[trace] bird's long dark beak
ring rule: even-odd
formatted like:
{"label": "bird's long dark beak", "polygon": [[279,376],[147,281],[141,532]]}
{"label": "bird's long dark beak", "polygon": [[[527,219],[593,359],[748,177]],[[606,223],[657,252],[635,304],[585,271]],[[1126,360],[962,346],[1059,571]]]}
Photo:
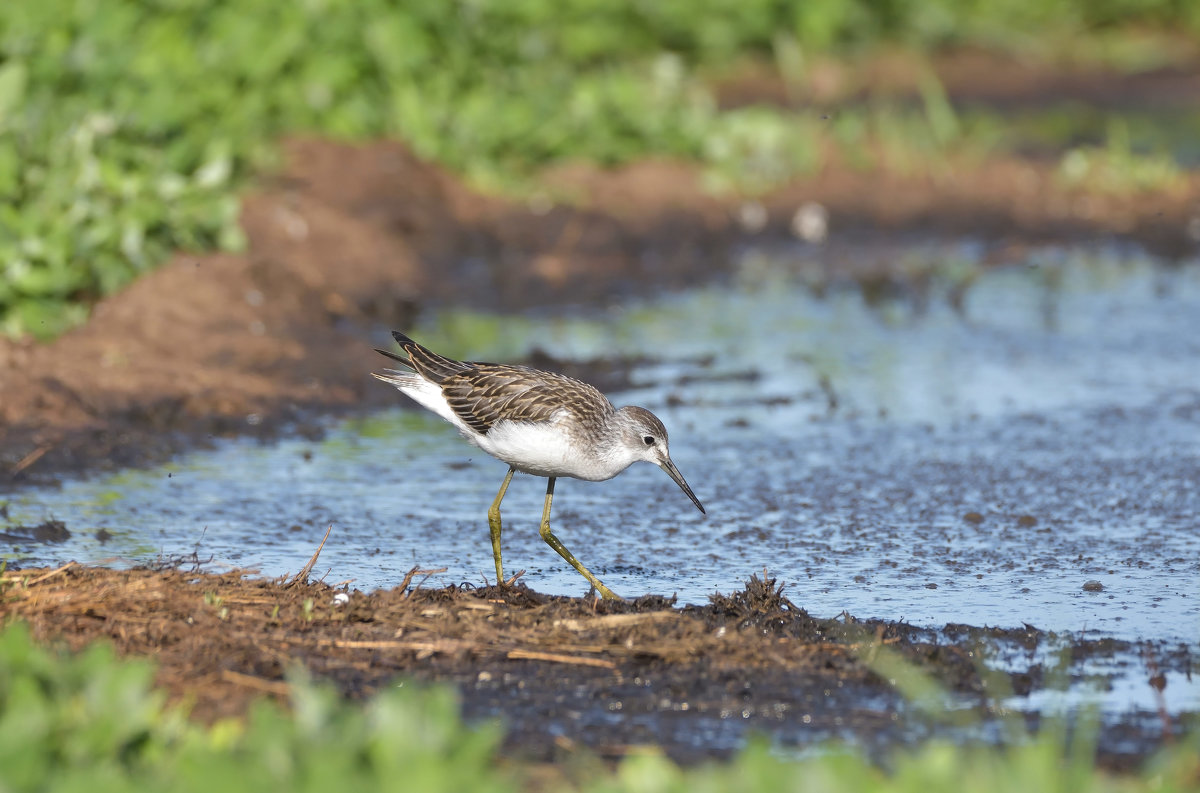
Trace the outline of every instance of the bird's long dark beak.
{"label": "bird's long dark beak", "polygon": [[659,465],[680,487],[702,513],[706,514],[705,509],[674,464],[668,459]]}

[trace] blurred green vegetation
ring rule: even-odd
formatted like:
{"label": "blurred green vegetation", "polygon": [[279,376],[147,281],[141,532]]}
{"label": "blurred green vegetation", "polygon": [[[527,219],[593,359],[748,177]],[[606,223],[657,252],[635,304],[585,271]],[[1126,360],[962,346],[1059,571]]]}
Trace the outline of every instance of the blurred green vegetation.
{"label": "blurred green vegetation", "polygon": [[[50,337],[82,319],[88,305],[179,250],[237,249],[245,244],[237,222],[237,191],[248,177],[273,164],[273,144],[284,134],[314,133],[339,139],[396,138],[484,186],[504,186],[548,162],[575,157],[612,165],[652,153],[688,158],[712,165],[715,184],[755,190],[816,166],[822,129],[814,119],[751,108],[721,114],[698,76],[716,74],[749,57],[802,67],[809,55],[851,55],[884,44],[921,49],[974,44],[1048,54],[1068,50],[1144,67],[1164,49],[1121,34],[1129,29],[1200,33],[1200,4],[1189,0],[730,0],[458,0],[436,3],[354,0],[18,0],[0,3],[0,332]],[[838,135],[885,141],[888,161],[905,162],[972,139],[930,84],[923,89],[924,111],[865,114],[840,125]]]}
{"label": "blurred green vegetation", "polygon": [[76,656],[60,656],[34,646],[23,624],[0,631],[0,791],[71,790],[110,791],[270,791],[389,790],[457,793],[517,790],[512,781],[495,771],[493,763],[501,734],[497,725],[467,729],[459,722],[457,701],[450,689],[395,686],[364,707],[344,702],[335,690],[293,679],[290,713],[264,699],[243,722],[227,720],[208,728],[188,721],[183,710],[165,707],[162,693],[151,689],[155,669],[144,660],[118,661],[108,646],[101,643]]}
{"label": "blurred green vegetation", "polygon": [[451,690],[405,684],[392,686],[365,704],[346,701],[330,688],[292,674],[290,711],[262,699],[244,720],[225,720],[208,727],[189,721],[181,709],[165,706],[162,693],[152,688],[154,668],[143,660],[117,660],[108,645],[97,644],[76,655],[55,653],[36,646],[21,622],[0,629],[0,793],[31,791],[239,791],[289,790],[297,793],[345,790],[499,793],[535,788],[603,793],[718,793],[724,790],[931,793],[1081,793],[1195,790],[1200,768],[1197,740],[1182,743],[1150,762],[1139,774],[1117,777],[1095,770],[1091,759],[1095,748],[1077,734],[1069,742],[1063,730],[1047,729],[1004,750],[933,743],[894,758],[887,774],[852,751],[833,749],[801,761],[783,758],[764,741],[755,741],[730,762],[685,771],[659,755],[632,756],[612,772],[595,762],[588,773],[570,772],[554,781],[517,762],[498,764],[502,733],[498,725],[464,726]]}

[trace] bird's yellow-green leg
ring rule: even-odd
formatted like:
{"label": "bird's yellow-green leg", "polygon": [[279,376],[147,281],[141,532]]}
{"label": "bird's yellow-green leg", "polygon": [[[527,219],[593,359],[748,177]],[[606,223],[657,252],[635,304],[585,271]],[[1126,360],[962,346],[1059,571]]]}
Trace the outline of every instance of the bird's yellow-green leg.
{"label": "bird's yellow-green leg", "polygon": [[488,511],[488,516],[492,545],[497,576],[497,584],[503,586],[505,581],[502,569],[501,544],[501,523],[500,504],[515,472],[515,468],[510,467],[494,501]]}
{"label": "bird's yellow-green leg", "polygon": [[549,517],[551,509],[555,481],[555,477],[549,477],[542,519],[539,530],[541,538],[589,581],[596,590],[606,599],[622,600],[616,595],[578,561],[575,557],[550,530]]}

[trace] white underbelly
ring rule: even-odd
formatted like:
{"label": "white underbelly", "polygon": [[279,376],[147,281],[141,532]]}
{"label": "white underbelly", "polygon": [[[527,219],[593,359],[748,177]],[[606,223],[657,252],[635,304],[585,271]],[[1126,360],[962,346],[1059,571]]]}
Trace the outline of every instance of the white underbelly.
{"label": "white underbelly", "polygon": [[481,449],[525,473],[548,477],[570,477],[589,480],[601,480],[613,477],[618,471],[609,472],[593,457],[583,453],[572,441],[571,436],[553,423],[498,422],[485,436],[472,439]]}

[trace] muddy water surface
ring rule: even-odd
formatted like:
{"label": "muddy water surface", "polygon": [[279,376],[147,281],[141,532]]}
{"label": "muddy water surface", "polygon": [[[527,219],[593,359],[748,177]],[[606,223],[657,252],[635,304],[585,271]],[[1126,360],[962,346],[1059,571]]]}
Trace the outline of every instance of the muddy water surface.
{"label": "muddy water surface", "polygon": [[[609,483],[558,482],[553,521],[562,541],[620,595],[677,594],[681,602],[703,602],[711,592],[736,590],[750,573],[764,569],[788,584],[787,596],[816,616],[848,613],[938,627],[950,623],[1036,628],[1198,645],[1200,622],[1200,266],[1167,267],[1131,251],[1050,249],[1033,252],[1024,266],[985,270],[973,244],[915,246],[898,254],[905,276],[882,284],[832,283],[822,274],[824,257],[866,252],[745,252],[728,282],[652,301],[518,318],[489,318],[446,311],[428,315],[410,334],[450,354],[503,361],[539,348],[559,358],[631,361],[628,390],[610,396],[654,410],[670,429],[673,458],[709,511],[702,516],[660,470],[638,465]],[[330,523],[335,529],[319,561],[328,578],[365,589],[393,586],[412,565],[448,569],[430,583],[481,582],[494,576],[485,515],[506,468],[463,442],[438,418],[412,410],[398,393],[396,410],[332,425],[322,441],[229,442],[158,469],[65,483],[60,489],[25,490],[8,497],[5,548],[23,563],[136,561],[191,552],[272,575],[299,570]],[[542,592],[580,594],[587,586],[536,534],[545,481],[519,476],[504,503],[506,568]],[[1101,696],[1109,705],[1154,708],[1147,685],[1117,685]],[[1172,673],[1172,708],[1194,711],[1200,698],[1197,681]],[[25,529],[51,519],[62,521],[71,536],[51,544],[24,540]],[[384,344],[383,330],[363,344]]]}

